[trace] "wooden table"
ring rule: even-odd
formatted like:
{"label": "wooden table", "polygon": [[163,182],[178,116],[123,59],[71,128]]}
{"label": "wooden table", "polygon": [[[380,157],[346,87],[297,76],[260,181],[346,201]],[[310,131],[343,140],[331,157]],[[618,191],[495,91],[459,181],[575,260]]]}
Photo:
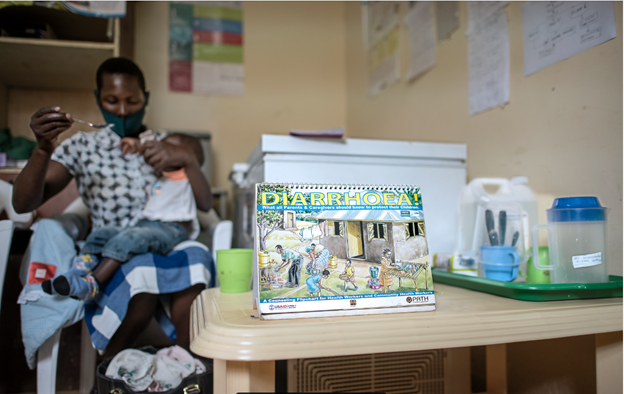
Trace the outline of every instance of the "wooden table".
{"label": "wooden table", "polygon": [[[437,311],[360,316],[334,317],[264,321],[253,317],[257,312],[252,307],[252,293],[230,294],[221,293],[218,288],[205,290],[194,301],[191,320],[191,350],[200,355],[214,359],[214,394],[223,394],[254,391],[274,392],[275,387],[275,360],[453,348],[487,345],[487,381],[488,393],[507,393],[507,383],[505,365],[507,343],[596,334],[597,393],[622,392],[622,298],[613,298],[543,302],[525,302],[440,284],[435,284]],[[413,340],[416,331],[419,339]]]}

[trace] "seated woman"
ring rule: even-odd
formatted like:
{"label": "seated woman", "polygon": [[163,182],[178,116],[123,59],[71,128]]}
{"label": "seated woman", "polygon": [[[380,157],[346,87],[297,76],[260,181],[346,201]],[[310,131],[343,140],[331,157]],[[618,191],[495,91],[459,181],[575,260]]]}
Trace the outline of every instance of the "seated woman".
{"label": "seated woman", "polygon": [[[203,160],[198,141],[192,137],[179,135],[177,145],[162,141],[166,133],[156,133],[157,140],[145,143],[141,148],[140,155],[123,154],[119,144],[123,137],[135,137],[147,129],[142,123],[148,99],[143,73],[132,61],[121,58],[107,59],[98,69],[96,76],[96,101],[108,126],[95,132],[77,134],[57,145],[58,136],[73,124],[72,116],[57,107],[42,108],[32,116],[30,125],[36,137],[37,145],[31,157],[15,182],[13,192],[13,204],[16,212],[28,212],[35,209],[62,190],[75,178],[82,199],[89,209],[93,229],[108,227],[125,228],[134,226],[139,222],[153,184],[166,168],[182,168],[192,185],[197,208],[206,211],[212,207],[212,194],[199,165]],[[147,325],[159,305],[159,294],[141,292],[133,295],[129,302],[125,316],[106,347],[106,356],[113,355],[130,346]],[[177,335],[175,343],[189,350],[189,327],[191,303],[205,286],[206,278],[198,278],[171,290],[170,318]],[[91,275],[103,286],[121,266],[119,262],[109,258],[106,264],[101,263]],[[188,271],[188,267],[180,266],[175,268]]]}

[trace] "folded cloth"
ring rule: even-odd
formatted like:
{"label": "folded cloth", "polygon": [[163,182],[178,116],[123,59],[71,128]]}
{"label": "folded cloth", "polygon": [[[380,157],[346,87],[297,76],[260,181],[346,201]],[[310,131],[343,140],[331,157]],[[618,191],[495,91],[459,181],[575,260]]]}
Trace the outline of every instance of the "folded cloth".
{"label": "folded cloth", "polygon": [[[141,293],[159,294],[163,295],[177,292],[198,284],[209,285],[215,274],[211,254],[206,246],[196,241],[186,241],[176,246],[168,256],[162,256],[151,254],[138,255],[120,267],[107,285],[105,291],[99,293],[92,302],[85,303],[85,320],[90,333],[93,345],[98,351],[104,351],[110,340],[122,322],[127,312],[129,300],[136,294]],[[174,327],[164,308],[160,307],[156,312],[155,317],[163,330],[171,340],[175,340],[176,336]]]}
{"label": "folded cloth", "polygon": [[57,221],[49,219],[43,219],[37,223],[30,244],[30,254],[25,257],[22,272],[24,287],[17,302],[21,304],[21,321],[22,335],[27,363],[30,369],[35,369],[37,353],[40,346],[59,329],[70,326],[81,320],[83,316],[83,302],[68,297],[48,295],[41,290],[41,282],[57,277],[67,271],[71,266],[76,253],[73,239],[63,230],[63,226]]}
{"label": "folded cloth", "polygon": [[177,345],[176,345],[158,350],[156,355],[163,355],[168,357],[184,365],[191,370],[195,369],[195,373],[200,374],[206,372],[206,369],[204,365],[201,361],[194,357],[187,351],[183,348]]}
{"label": "folded cloth", "polygon": [[[127,349],[117,354],[111,361],[106,370],[106,376],[111,378],[124,380],[129,387],[135,391],[165,391],[178,387],[184,378],[193,374],[206,372],[199,360],[195,360],[189,353],[178,345],[158,351],[155,355],[136,349]],[[203,367],[198,370],[196,362]]]}
{"label": "folded cloth", "polygon": [[106,376],[116,379],[123,379],[129,387],[135,391],[145,391],[152,383],[155,366],[153,362],[154,356],[148,353],[134,349],[127,349],[118,353],[111,361],[106,371]]}

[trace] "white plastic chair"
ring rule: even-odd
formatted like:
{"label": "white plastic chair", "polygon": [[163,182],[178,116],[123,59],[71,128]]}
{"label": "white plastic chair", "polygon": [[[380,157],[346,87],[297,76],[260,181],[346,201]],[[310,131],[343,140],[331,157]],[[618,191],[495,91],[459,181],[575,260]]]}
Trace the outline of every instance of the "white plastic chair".
{"label": "white plastic chair", "polygon": [[[37,394],[56,394],[56,377],[58,357],[58,350],[60,339],[62,329],[59,329],[56,333],[46,340],[40,347],[37,353]],[[90,335],[84,319],[82,321],[80,361],[80,375],[79,394],[89,394],[93,386],[95,377],[96,361],[96,352],[92,345]],[[88,217],[88,209],[81,199],[77,197],[62,213],[73,213]]]}
{"label": "white plastic chair", "polygon": [[8,219],[14,222],[15,226],[19,228],[27,228],[32,222],[34,218],[34,214],[32,212],[21,214],[16,213],[13,207],[12,202],[12,197],[13,185],[5,181],[0,180],[0,213],[3,209],[7,213]]}
{"label": "white plastic chair", "polygon": [[14,211],[12,204],[12,192],[13,186],[6,181],[0,180],[0,212],[5,211],[9,220],[0,221],[0,305],[2,299],[3,287],[8,261],[14,228],[18,227],[25,228],[29,226],[32,221],[34,216],[32,213],[18,214]]}
{"label": "white plastic chair", "polygon": [[0,306],[1,304],[3,287],[8,261],[9,254],[13,233],[14,225],[11,220],[4,220],[0,222]]}
{"label": "white plastic chair", "polygon": [[220,221],[215,227],[212,238],[212,249],[214,269],[215,275],[214,279],[215,287],[219,287],[218,281],[218,277],[216,274],[217,250],[230,249],[232,244],[233,232],[233,222],[229,220]]}

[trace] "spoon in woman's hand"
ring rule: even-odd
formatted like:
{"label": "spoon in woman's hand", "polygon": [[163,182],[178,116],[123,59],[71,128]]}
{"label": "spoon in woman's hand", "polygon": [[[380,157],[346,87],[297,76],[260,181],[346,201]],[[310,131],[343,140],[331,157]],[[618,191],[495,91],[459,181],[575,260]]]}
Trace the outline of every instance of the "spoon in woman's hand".
{"label": "spoon in woman's hand", "polygon": [[89,122],[73,118],[72,117],[72,121],[75,122],[79,123],[84,124],[97,129],[101,129],[106,127],[110,124],[98,124],[100,125],[93,124]]}

